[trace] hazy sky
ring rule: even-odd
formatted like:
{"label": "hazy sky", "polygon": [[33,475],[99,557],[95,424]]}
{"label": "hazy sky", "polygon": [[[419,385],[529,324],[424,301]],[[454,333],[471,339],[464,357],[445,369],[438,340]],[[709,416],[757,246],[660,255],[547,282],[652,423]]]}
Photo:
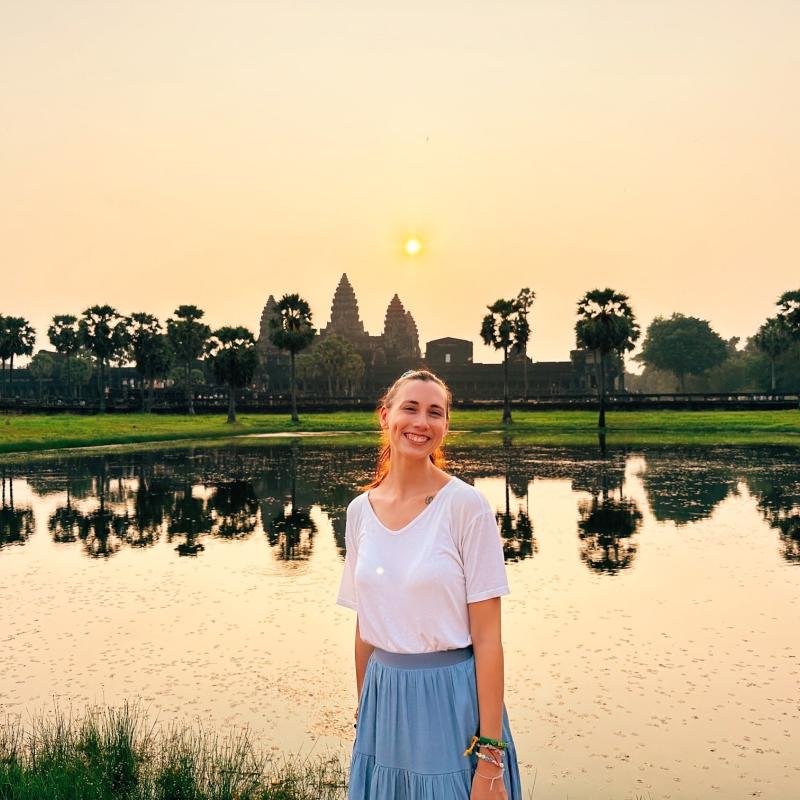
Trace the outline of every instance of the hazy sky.
{"label": "hazy sky", "polygon": [[[531,353],[536,360],[561,360],[574,344],[574,307],[584,290],[609,286],[628,294],[643,327],[656,315],[675,311],[707,318],[724,337],[753,335],[783,290],[800,288],[800,2],[653,2],[354,1],[278,2],[0,0],[0,241],[3,277],[0,313],[26,316],[37,327],[42,347],[50,317],[107,301],[126,313],[145,309],[165,318],[182,302],[202,306],[211,325],[244,324],[255,330],[267,295],[297,291],[310,301],[318,327],[327,323],[333,292],[343,270],[352,280],[368,332],[381,333],[386,306],[395,291],[417,320],[421,342],[448,335],[473,339],[476,360],[498,360],[477,342],[484,305],[527,286],[536,290]],[[420,236],[426,248],[414,260],[402,255],[402,241],[411,233]]]}

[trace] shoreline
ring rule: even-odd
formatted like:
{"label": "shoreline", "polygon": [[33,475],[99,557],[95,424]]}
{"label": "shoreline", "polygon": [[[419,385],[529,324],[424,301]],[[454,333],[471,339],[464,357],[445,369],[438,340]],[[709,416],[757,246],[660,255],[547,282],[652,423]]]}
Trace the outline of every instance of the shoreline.
{"label": "shoreline", "polygon": [[[223,415],[95,415],[26,415],[0,417],[0,460],[26,456],[140,447],[148,449],[159,446],[187,446],[224,442],[245,446],[273,440],[344,446],[377,446],[379,435],[374,412],[305,413],[297,425],[282,414],[242,414],[235,425],[227,425]],[[629,411],[607,412],[606,446],[749,445],[800,446],[800,410],[781,411],[687,411]],[[597,446],[599,431],[595,411],[517,411],[511,425],[503,427],[495,410],[457,411],[452,413],[450,439],[453,446],[496,446],[504,444]]]}

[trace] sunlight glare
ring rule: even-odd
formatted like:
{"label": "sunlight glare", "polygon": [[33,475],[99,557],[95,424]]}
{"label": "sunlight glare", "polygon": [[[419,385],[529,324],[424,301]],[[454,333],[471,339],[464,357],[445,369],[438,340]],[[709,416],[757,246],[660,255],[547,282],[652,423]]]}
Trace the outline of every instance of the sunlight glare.
{"label": "sunlight glare", "polygon": [[422,245],[419,239],[415,238],[409,238],[405,243],[404,247],[406,254],[413,257],[419,254],[422,249]]}

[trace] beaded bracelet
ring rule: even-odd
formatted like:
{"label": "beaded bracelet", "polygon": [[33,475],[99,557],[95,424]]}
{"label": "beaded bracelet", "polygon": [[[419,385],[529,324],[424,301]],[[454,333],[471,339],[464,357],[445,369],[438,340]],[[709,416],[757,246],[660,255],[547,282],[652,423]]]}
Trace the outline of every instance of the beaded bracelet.
{"label": "beaded bracelet", "polygon": [[465,751],[464,755],[470,755],[473,751],[476,744],[490,746],[492,746],[497,749],[505,750],[509,746],[507,742],[495,740],[487,737],[479,736],[473,736],[469,746]]}
{"label": "beaded bracelet", "polygon": [[477,753],[476,756],[478,759],[488,762],[501,769],[505,769],[503,763],[490,756],[481,753]]}

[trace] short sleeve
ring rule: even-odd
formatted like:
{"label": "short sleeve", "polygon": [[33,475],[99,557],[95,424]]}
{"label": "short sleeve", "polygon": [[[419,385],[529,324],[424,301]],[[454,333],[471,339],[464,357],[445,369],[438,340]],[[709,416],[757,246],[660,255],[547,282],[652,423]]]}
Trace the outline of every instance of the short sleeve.
{"label": "short sleeve", "polygon": [[470,603],[510,594],[506,573],[503,550],[496,519],[493,512],[488,509],[479,514],[469,525],[462,539],[461,552],[466,588],[466,603]]}
{"label": "short sleeve", "polygon": [[357,611],[357,598],[355,582],[355,573],[357,561],[357,544],[353,520],[353,515],[348,507],[346,519],[345,544],[346,550],[344,568],[336,603]]}

